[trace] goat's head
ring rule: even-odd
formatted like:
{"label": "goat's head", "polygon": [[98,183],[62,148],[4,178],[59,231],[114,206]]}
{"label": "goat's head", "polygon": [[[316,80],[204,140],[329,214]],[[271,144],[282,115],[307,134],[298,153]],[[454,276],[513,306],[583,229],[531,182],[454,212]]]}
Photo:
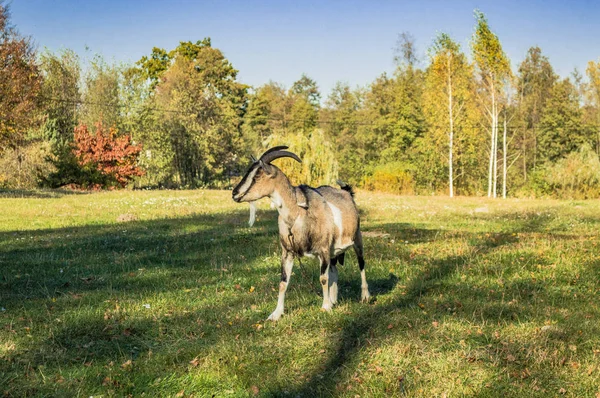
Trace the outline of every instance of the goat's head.
{"label": "goat's head", "polygon": [[232,196],[233,200],[237,202],[251,202],[267,196],[271,194],[275,188],[274,181],[279,171],[276,167],[270,164],[273,160],[284,157],[289,157],[301,162],[300,158],[296,155],[285,150],[288,146],[276,146],[266,151],[259,159],[254,161],[238,185],[233,189]]}

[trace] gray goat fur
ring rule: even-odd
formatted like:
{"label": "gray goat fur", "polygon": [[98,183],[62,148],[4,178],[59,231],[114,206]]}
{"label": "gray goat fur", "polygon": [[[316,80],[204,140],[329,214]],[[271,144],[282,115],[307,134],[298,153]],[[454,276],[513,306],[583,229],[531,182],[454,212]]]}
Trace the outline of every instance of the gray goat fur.
{"label": "gray goat fur", "polygon": [[353,246],[356,253],[361,274],[361,301],[368,301],[370,296],[365,274],[362,240],[358,210],[354,201],[352,188],[340,182],[341,190],[327,185],[314,188],[304,185],[294,186],[280,169],[270,163],[274,160],[283,157],[290,157],[301,162],[297,155],[285,150],[287,146],[279,146],[267,150],[258,160],[254,161],[238,185],[233,189],[232,197],[235,202],[253,202],[264,197],[269,197],[279,213],[278,221],[281,250],[281,279],[277,306],[268,319],[277,321],[284,312],[285,293],[289,284],[295,256],[314,256],[318,258],[321,266],[320,280],[323,291],[323,310],[329,311],[338,299],[338,277],[337,264],[343,264],[346,250]]}

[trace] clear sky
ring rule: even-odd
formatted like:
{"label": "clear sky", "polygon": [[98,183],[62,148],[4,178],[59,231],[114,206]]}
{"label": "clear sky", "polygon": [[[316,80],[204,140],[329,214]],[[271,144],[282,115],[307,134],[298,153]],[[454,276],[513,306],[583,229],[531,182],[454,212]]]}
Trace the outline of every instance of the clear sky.
{"label": "clear sky", "polygon": [[108,60],[132,62],[149,53],[154,46],[172,49],[181,41],[194,41],[211,36],[213,46],[219,48],[239,71],[239,79],[246,84],[257,86],[272,80],[288,87],[304,73],[316,80],[325,97],[337,80],[347,82],[352,86],[368,84],[383,72],[393,70],[393,50],[398,34],[408,30],[415,38],[419,52],[424,62],[427,48],[439,31],[447,32],[468,52],[474,25],[473,9],[478,8],[486,14],[492,29],[499,37],[505,51],[515,66],[522,61],[529,47],[539,45],[561,76],[568,76],[576,67],[583,73],[588,61],[600,59],[600,1],[515,1],[511,0],[481,1],[384,1],[380,0],[258,1],[111,0],[11,0],[12,19],[22,34],[33,36],[38,47],[54,50],[67,47],[88,58],[99,52]]}

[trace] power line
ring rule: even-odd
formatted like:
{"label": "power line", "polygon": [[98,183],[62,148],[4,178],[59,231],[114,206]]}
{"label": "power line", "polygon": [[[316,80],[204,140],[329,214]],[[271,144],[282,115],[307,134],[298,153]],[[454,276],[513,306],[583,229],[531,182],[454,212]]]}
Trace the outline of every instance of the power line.
{"label": "power line", "polygon": [[[47,101],[77,105],[89,105],[115,109],[140,109],[144,111],[150,111],[191,116],[197,116],[198,113],[173,109],[169,109],[144,105],[130,105],[105,103],[75,99],[67,99],[41,96],[41,98]],[[291,119],[283,118],[278,118],[270,116],[261,116],[261,120],[279,122],[283,125],[294,123],[298,123],[333,124],[342,124],[346,123],[356,126],[372,126],[386,124],[392,124],[393,122],[386,123],[367,121],[358,121],[354,120],[350,121],[328,120],[319,119],[315,120],[309,119],[301,119],[295,118]],[[465,128],[488,128],[479,122],[477,125],[471,125],[459,124],[458,126]],[[425,123],[426,128],[430,128],[447,129],[448,125],[434,125]],[[514,131],[519,129],[510,127],[509,130]]]}

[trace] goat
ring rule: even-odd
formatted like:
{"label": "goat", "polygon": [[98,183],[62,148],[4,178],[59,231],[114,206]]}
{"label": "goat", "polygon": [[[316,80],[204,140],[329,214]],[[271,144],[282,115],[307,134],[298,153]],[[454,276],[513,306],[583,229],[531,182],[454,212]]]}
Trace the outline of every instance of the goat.
{"label": "goat", "polygon": [[320,281],[323,292],[322,310],[330,312],[338,297],[338,278],[337,263],[343,265],[346,250],[353,246],[356,253],[361,276],[361,301],[366,302],[370,296],[366,279],[359,215],[350,186],[339,182],[341,190],[327,185],[314,188],[305,185],[293,186],[286,175],[277,167],[271,164],[275,159],[289,157],[301,163],[299,156],[285,150],[288,146],[277,146],[266,151],[258,160],[254,161],[238,185],[233,189],[232,198],[235,202],[252,202],[268,196],[279,212],[278,222],[281,250],[281,277],[277,306],[267,320],[277,321],[284,312],[284,299],[292,272],[294,256],[316,256],[320,263]]}

